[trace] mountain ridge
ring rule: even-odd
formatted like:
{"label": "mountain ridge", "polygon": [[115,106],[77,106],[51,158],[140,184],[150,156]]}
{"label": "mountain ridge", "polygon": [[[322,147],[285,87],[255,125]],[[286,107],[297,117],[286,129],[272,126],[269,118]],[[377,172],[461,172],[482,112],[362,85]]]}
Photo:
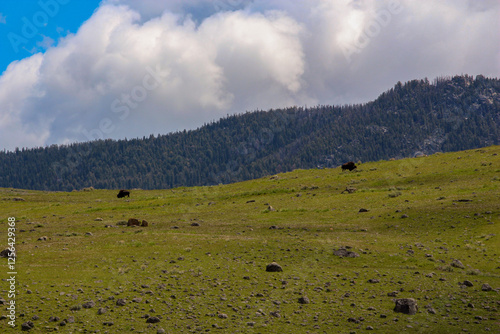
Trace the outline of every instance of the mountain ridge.
{"label": "mountain ridge", "polygon": [[371,161],[469,149],[500,144],[500,79],[463,75],[437,78],[431,84],[427,79],[398,83],[373,101],[364,104],[337,106],[295,107],[249,112],[228,116],[194,130],[128,140],[103,140],[69,145],[17,150],[13,152],[0,152],[0,187],[8,187],[43,190],[71,190],[91,186],[98,188],[132,188],[155,189],[237,182],[301,168],[334,167],[348,160]]}

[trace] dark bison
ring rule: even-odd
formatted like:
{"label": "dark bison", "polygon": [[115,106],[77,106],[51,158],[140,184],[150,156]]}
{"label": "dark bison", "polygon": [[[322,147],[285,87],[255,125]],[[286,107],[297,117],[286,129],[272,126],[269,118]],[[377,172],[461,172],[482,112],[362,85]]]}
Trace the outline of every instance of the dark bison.
{"label": "dark bison", "polygon": [[127,223],[127,226],[138,226],[147,227],[149,225],[147,221],[146,220],[142,220],[142,222],[135,218],[130,218]]}
{"label": "dark bison", "polygon": [[118,194],[117,195],[118,198],[122,198],[126,196],[129,197],[130,197],[130,192],[127,190],[120,190]]}
{"label": "dark bison", "polygon": [[351,171],[357,168],[357,167],[354,162],[351,161],[343,164],[342,165],[342,170],[346,170],[346,169],[350,171]]}

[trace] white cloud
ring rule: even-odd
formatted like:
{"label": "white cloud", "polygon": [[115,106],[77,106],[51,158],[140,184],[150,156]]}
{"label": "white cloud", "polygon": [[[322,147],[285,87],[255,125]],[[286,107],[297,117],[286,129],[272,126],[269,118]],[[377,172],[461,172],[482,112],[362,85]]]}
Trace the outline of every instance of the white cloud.
{"label": "white cloud", "polygon": [[285,1],[195,0],[183,1],[145,0],[107,0],[79,30],[76,34],[67,36],[46,51],[10,65],[0,78],[0,140],[5,148],[63,143],[99,138],[127,138],[197,127],[229,113],[293,105],[336,104],[366,102],[392,86],[398,81],[463,73],[500,76],[500,46],[490,41],[498,40],[498,22],[499,6],[496,1],[478,3],[474,1],[343,1],[323,0]]}

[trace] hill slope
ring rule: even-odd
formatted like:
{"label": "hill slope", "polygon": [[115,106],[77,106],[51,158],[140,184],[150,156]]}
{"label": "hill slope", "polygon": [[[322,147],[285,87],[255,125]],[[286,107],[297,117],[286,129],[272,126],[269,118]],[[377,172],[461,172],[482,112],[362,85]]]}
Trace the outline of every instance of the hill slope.
{"label": "hill slope", "polygon": [[446,152],[487,146],[500,143],[500,80],[466,76],[436,79],[432,84],[425,80],[416,80],[403,84],[399,83],[374,101],[363,105],[341,106],[320,106],[309,108],[292,108],[248,113],[225,118],[196,130],[140,139],[115,141],[111,140],[0,153],[0,186],[44,190],[69,190],[92,186],[96,188],[136,188],[151,189],[236,182],[300,168],[333,167],[349,160],[374,161],[395,157],[399,158],[442,151]]}
{"label": "hill slope", "polygon": [[[354,172],[343,172],[339,169],[300,170],[245,182],[219,186],[132,191],[129,199],[116,199],[116,191],[102,190],[61,193],[0,188],[0,225],[7,231],[7,217],[16,217],[16,303],[17,327],[9,331],[8,318],[0,317],[0,327],[6,333],[19,333],[21,323],[31,320],[35,326],[29,333],[45,333],[57,329],[62,333],[107,331],[156,333],[160,327],[171,333],[360,333],[370,328],[373,333],[499,333],[500,249],[500,146],[401,160],[364,163]],[[415,316],[394,312],[395,298],[414,298],[419,306]],[[119,224],[130,217],[149,221],[149,227],[127,227]],[[343,246],[360,255],[356,258],[340,257],[333,254]],[[275,261],[282,267],[283,272],[266,272],[266,265]],[[352,193],[342,192],[346,187],[357,188]],[[146,322],[155,316],[159,322]],[[6,268],[7,259],[0,258]],[[0,316],[8,314],[4,307]]]}

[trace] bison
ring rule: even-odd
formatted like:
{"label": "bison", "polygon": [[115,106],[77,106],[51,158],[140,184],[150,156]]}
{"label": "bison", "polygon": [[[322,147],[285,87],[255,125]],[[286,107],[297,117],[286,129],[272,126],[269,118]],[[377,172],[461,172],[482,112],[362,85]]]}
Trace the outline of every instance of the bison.
{"label": "bison", "polygon": [[130,197],[130,192],[127,190],[120,190],[118,194],[117,195],[118,198],[122,198],[126,196],[129,197]]}
{"label": "bison", "polygon": [[357,167],[354,162],[351,161],[343,164],[342,165],[342,170],[347,170],[351,171],[357,168]]}
{"label": "bison", "polygon": [[147,221],[146,220],[142,220],[142,222],[135,218],[130,218],[127,223],[127,226],[138,226],[147,227],[149,225]]}

